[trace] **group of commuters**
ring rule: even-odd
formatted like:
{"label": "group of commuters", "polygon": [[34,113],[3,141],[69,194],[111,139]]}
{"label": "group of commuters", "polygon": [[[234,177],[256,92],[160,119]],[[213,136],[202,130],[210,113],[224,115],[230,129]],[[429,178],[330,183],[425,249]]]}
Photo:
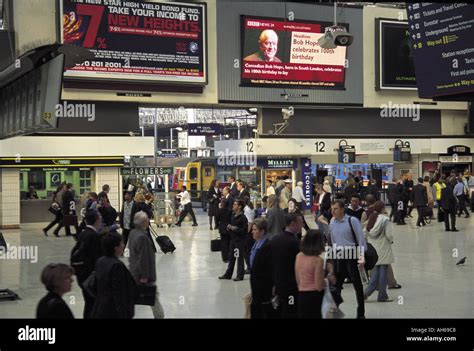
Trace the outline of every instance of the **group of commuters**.
{"label": "group of commuters", "polygon": [[[348,207],[342,199],[332,200],[331,187],[327,178],[322,185],[316,185],[316,195],[312,209],[315,213],[315,220],[319,230],[310,229],[304,218],[304,198],[294,198],[296,192],[291,189],[292,180],[279,179],[275,185],[268,181],[266,194],[263,199],[263,211],[251,211],[255,217],[246,215],[247,201],[239,198],[246,186],[232,178],[228,180],[231,186],[223,188],[217,211],[217,224],[221,238],[221,250],[223,262],[228,262],[227,271],[218,279],[232,279],[236,260],[237,262],[237,275],[234,281],[242,281],[245,273],[249,273],[252,294],[251,311],[251,318],[321,318],[321,306],[327,280],[332,286],[333,295],[338,305],[343,302],[341,295],[343,284],[348,279],[354,284],[358,305],[357,318],[365,318],[364,301],[377,289],[379,302],[388,302],[387,288],[401,288],[393,276],[391,265],[394,261],[391,245],[393,240],[388,224],[389,220],[383,203],[369,193],[366,199],[368,208],[361,208],[360,197],[357,193],[352,194]],[[380,258],[370,273],[371,283],[364,291],[360,274],[364,265],[363,254],[357,256],[340,258],[330,257],[325,262],[326,245],[340,247],[366,248],[369,241],[376,249]],[[237,191],[232,191],[234,183]],[[215,198],[213,193],[209,198]]]}
{"label": "group of commuters", "polygon": [[[82,291],[84,302],[83,318],[133,318],[139,291],[143,290],[142,286],[150,287],[154,294],[153,314],[155,318],[164,318],[163,308],[159,300],[159,293],[156,287],[155,246],[149,231],[150,221],[153,215],[151,204],[144,189],[136,189],[135,194],[127,190],[124,194],[124,204],[118,218],[123,233],[118,234],[117,213],[108,200],[109,185],[104,185],[100,194],[90,193],[83,198],[83,221],[80,228],[76,225],[78,232],[76,236],[77,241],[71,251],[70,266],[65,264],[50,264],[44,268],[41,279],[49,293],[40,301],[37,310],[37,318],[75,318],[67,305],[61,297],[71,289],[74,274]],[[73,208],[74,197],[69,195],[71,203],[65,201],[65,194],[58,194],[63,190],[59,188],[54,201],[70,205],[69,210]],[[127,243],[129,268],[121,261]],[[66,185],[65,192],[73,187]]]}

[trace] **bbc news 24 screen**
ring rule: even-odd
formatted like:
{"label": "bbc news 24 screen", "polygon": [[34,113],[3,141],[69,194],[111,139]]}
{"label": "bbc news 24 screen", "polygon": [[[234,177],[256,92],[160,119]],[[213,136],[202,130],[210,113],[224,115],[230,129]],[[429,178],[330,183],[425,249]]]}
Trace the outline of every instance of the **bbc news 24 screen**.
{"label": "bbc news 24 screen", "polygon": [[[283,19],[242,16],[242,62],[241,85],[246,86],[309,88],[321,88],[344,89],[347,47],[338,47],[334,49],[321,48],[317,40],[323,36],[326,27],[330,27],[333,23],[327,22],[305,21],[301,20],[287,21]],[[340,24],[345,26],[349,30],[348,24]]]}

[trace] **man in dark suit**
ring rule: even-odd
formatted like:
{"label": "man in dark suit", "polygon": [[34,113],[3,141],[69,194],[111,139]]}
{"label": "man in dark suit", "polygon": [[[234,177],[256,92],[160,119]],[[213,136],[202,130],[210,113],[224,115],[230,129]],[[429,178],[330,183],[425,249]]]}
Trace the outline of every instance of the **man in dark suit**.
{"label": "man in dark suit", "polygon": [[227,229],[227,227],[231,221],[233,200],[230,195],[230,191],[228,187],[223,188],[223,197],[220,203],[216,218],[217,225],[221,239],[221,255],[223,262],[228,263],[229,259],[230,241],[230,234]]}
{"label": "man in dark suit", "polygon": [[270,241],[266,236],[267,223],[265,219],[261,218],[254,221],[252,228],[252,235],[255,242],[251,250],[250,259],[250,264],[251,270],[250,281],[252,297],[251,308],[251,319],[271,318],[274,315],[271,303],[273,286],[273,268],[272,263]]}
{"label": "man in dark suit", "polygon": [[[441,198],[439,204],[442,209],[444,213],[444,217],[445,229],[447,231],[452,231],[457,232],[456,225],[456,211],[457,199],[454,195],[454,190],[453,179],[455,183],[455,178],[449,178],[447,182],[445,187],[441,191]],[[450,226],[449,217],[451,217],[451,229]]]}
{"label": "man in dark suit", "polygon": [[404,182],[403,178],[400,178],[397,184],[396,189],[396,198],[397,214],[397,224],[400,225],[405,225],[406,209],[407,209],[408,197],[407,190],[404,186]]}
{"label": "man in dark suit", "polygon": [[419,227],[427,225],[426,224],[423,218],[423,213],[428,203],[428,197],[426,188],[423,184],[423,178],[418,178],[418,184],[413,188],[412,195],[412,199],[413,205],[417,208],[418,216],[417,223],[415,224]]}
{"label": "man in dark suit", "polygon": [[244,268],[245,246],[245,242],[248,232],[248,222],[243,212],[244,207],[244,203],[242,200],[238,200],[233,203],[233,212],[230,223],[227,228],[231,238],[229,254],[229,262],[228,267],[224,275],[220,276],[219,279],[232,279],[232,276],[234,269],[236,258],[237,260],[237,276],[232,280],[237,281],[243,281],[245,272]]}
{"label": "man in dark suit", "polygon": [[394,177],[390,183],[389,183],[387,188],[388,198],[389,203],[391,207],[390,220],[391,218],[391,221],[393,216],[393,221],[394,223],[398,223],[397,204],[397,200],[396,202],[397,194],[397,181]]}
{"label": "man in dark suit", "polygon": [[98,232],[101,222],[101,217],[98,211],[94,210],[89,210],[85,217],[86,227],[78,236],[78,240],[71,253],[71,266],[74,268],[78,283],[81,288],[85,302],[83,318],[91,318],[91,315],[95,300],[94,297],[90,296],[83,287],[83,283],[95,269],[96,262],[101,255],[101,245],[100,240],[101,236]]}
{"label": "man in dark suit", "polygon": [[242,181],[238,181],[240,182],[237,182],[237,191],[238,191],[237,195],[237,199],[240,200],[244,200],[245,198],[249,198],[250,200],[250,194],[245,185]]}
{"label": "man in dark suit", "polygon": [[[59,236],[59,232],[62,227],[65,226],[66,235],[69,236],[71,235],[70,229],[70,225],[65,225],[65,216],[75,216],[76,214],[76,205],[73,193],[73,184],[68,183],[64,192],[62,196],[62,203],[63,219],[53,233],[57,236]],[[77,216],[76,220],[73,224],[76,231],[76,237],[79,232],[77,220]]]}
{"label": "man in dark suit", "polygon": [[297,236],[301,232],[303,225],[303,221],[301,215],[294,213],[289,213],[286,217],[286,227],[284,232],[273,237],[271,241],[271,254],[273,258],[273,265],[275,293],[278,297],[280,304],[280,319],[298,318],[297,307],[298,289],[295,274],[295,263],[296,257],[300,250],[299,249],[300,242]]}
{"label": "man in dark suit", "polygon": [[238,192],[237,187],[236,181],[234,176],[228,176],[228,182],[230,183],[229,186],[230,194],[233,199],[237,199]]}

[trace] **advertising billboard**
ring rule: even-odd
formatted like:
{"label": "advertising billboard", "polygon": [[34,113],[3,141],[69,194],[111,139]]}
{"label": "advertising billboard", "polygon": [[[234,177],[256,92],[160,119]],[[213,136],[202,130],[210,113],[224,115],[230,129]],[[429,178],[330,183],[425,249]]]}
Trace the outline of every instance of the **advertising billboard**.
{"label": "advertising billboard", "polygon": [[378,68],[376,72],[376,89],[409,90],[417,90],[414,62],[411,47],[410,33],[408,29],[408,22],[384,19],[377,19],[376,22],[375,41],[378,46],[376,61]]}
{"label": "advertising billboard", "polygon": [[[318,43],[318,39],[323,36],[326,27],[330,27],[332,23],[327,22],[305,21],[300,20],[288,21],[282,19],[242,16],[242,63],[241,84],[248,86],[285,87],[303,88],[344,88],[346,59],[347,48],[342,46],[332,49],[321,48]],[[349,30],[348,24],[340,24],[345,26]]]}
{"label": "advertising billboard", "polygon": [[86,61],[65,72],[65,79],[112,80],[125,80],[155,82],[165,82],[206,85],[207,81],[206,56],[206,5],[201,3],[192,4],[176,3],[162,3],[138,1],[104,0],[94,0],[94,5],[80,0],[62,0],[62,39],[64,44],[81,46],[93,52],[95,59]]}

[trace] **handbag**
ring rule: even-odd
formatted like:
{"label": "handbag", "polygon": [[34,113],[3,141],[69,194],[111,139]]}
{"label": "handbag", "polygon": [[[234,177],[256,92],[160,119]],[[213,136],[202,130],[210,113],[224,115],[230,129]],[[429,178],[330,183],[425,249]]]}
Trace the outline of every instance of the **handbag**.
{"label": "handbag", "polygon": [[55,215],[58,215],[60,213],[61,209],[61,208],[58,203],[54,202],[53,202],[48,209],[48,211]]}
{"label": "handbag", "polygon": [[213,252],[217,252],[221,251],[221,240],[219,236],[218,238],[211,240],[211,251]]}
{"label": "handbag", "polygon": [[314,202],[312,205],[311,210],[312,213],[317,213],[319,210],[319,203]]}
{"label": "handbag", "polygon": [[[344,318],[345,314],[340,310],[333,297],[331,289],[332,286],[327,278],[324,279],[326,284],[323,297],[321,308],[321,315],[323,319],[340,319]],[[325,272],[326,268],[327,255],[325,255],[323,269]],[[342,303],[342,297],[339,302]]]}
{"label": "handbag", "polygon": [[[374,268],[378,260],[378,255],[373,245],[367,242],[367,249],[364,254],[365,263],[364,267],[366,270],[370,270]],[[356,246],[359,246],[352,224],[352,216],[349,216],[349,224]]]}
{"label": "handbag", "polygon": [[152,284],[138,284],[136,287],[136,291],[135,304],[138,305],[154,306],[156,301],[156,295],[157,289],[156,285]]}

